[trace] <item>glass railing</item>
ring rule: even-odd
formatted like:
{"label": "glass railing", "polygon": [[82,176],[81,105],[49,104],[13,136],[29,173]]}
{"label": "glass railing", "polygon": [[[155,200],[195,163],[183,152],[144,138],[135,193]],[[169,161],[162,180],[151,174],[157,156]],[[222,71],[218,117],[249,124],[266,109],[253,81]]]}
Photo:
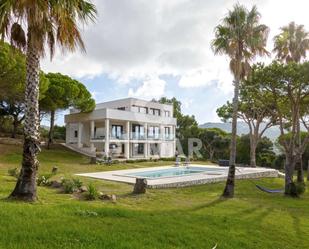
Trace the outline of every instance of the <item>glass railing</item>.
{"label": "glass railing", "polygon": [[131,134],[131,139],[140,140],[145,140],[146,138],[146,134],[133,132]]}
{"label": "glass railing", "polygon": [[110,139],[114,139],[123,140],[127,139],[127,135],[124,133],[120,134],[112,134],[110,135]]}

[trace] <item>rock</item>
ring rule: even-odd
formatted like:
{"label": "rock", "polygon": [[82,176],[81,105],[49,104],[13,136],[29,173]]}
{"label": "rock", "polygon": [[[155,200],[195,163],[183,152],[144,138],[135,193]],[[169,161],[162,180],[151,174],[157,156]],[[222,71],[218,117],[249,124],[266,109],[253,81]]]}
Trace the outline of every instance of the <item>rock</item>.
{"label": "rock", "polygon": [[116,195],[103,194],[102,192],[102,195],[99,195],[99,199],[104,200],[109,200],[115,202],[116,202],[117,198]]}
{"label": "rock", "polygon": [[133,194],[142,194],[146,193],[147,180],[144,178],[136,178],[136,182],[134,186]]}
{"label": "rock", "polygon": [[55,165],[52,169],[52,174],[57,174],[58,170],[58,167],[56,166]]}
{"label": "rock", "polygon": [[113,194],[111,197],[111,200],[114,202],[118,201],[117,200],[116,195]]}
{"label": "rock", "polygon": [[53,188],[61,188],[62,186],[61,182],[54,180],[53,182],[52,180],[50,186]]}
{"label": "rock", "polygon": [[83,193],[83,192],[87,192],[88,190],[89,189],[85,186],[81,186],[79,189],[79,191]]}

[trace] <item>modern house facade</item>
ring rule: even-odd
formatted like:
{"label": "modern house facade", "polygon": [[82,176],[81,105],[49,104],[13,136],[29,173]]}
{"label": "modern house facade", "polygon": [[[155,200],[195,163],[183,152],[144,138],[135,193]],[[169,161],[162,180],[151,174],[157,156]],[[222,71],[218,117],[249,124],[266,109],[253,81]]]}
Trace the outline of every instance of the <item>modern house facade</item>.
{"label": "modern house facade", "polygon": [[115,158],[122,158],[127,159],[172,157],[175,155],[176,147],[175,131],[176,127],[176,120],[173,116],[173,106],[152,101],[146,101],[134,98],[128,98],[97,104],[93,112],[87,113],[81,113],[77,110],[71,109],[69,114],[65,116],[66,130],[66,145],[79,151],[91,155],[98,153]]}

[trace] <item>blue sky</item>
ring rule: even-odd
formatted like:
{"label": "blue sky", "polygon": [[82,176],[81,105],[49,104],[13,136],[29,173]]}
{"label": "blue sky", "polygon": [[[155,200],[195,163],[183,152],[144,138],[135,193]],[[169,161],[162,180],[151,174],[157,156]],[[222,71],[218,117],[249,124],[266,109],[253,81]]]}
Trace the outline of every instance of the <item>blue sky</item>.
{"label": "blue sky", "polygon": [[[105,0],[96,0],[98,15],[97,21],[80,29],[86,46],[87,53],[76,52],[63,54],[57,49],[55,58],[51,62],[47,58],[42,61],[42,69],[47,72],[59,72],[69,75],[85,84],[97,102],[101,102],[130,96],[145,99],[159,98],[163,96],[170,97],[175,97],[181,101],[183,112],[187,114],[194,115],[199,123],[220,121],[215,112],[217,108],[232,98],[232,76],[228,69],[229,62],[227,57],[214,55],[210,47],[211,41],[214,37],[213,29],[236,2],[231,0],[218,0],[214,1],[198,0],[119,0],[115,1]],[[267,48],[271,52],[273,45],[273,36],[279,33],[279,28],[293,20],[298,24],[304,24],[309,31],[309,21],[307,17],[308,1],[298,0],[291,1],[287,0],[276,1],[272,0],[244,0],[238,2],[250,8],[255,4],[261,14],[261,22],[269,26],[270,30]],[[59,112],[55,121],[59,124],[63,124],[63,112]],[[271,58],[257,58],[256,61],[270,62]],[[48,124],[48,119],[44,119],[44,124]]]}

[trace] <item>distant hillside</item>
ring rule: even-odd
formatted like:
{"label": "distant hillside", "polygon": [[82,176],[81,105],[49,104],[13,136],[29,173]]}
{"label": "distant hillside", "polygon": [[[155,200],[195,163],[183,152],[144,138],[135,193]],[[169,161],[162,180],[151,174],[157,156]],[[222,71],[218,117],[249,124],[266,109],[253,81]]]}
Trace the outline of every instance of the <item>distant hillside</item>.
{"label": "distant hillside", "polygon": [[[222,123],[208,122],[199,126],[202,128],[219,128],[225,131],[230,133],[231,131],[231,123]],[[280,133],[279,127],[275,126],[268,129],[266,131],[263,135],[274,141],[279,137]],[[242,122],[238,122],[237,131],[237,133],[238,135],[247,134],[249,133],[249,129],[246,123]]]}

